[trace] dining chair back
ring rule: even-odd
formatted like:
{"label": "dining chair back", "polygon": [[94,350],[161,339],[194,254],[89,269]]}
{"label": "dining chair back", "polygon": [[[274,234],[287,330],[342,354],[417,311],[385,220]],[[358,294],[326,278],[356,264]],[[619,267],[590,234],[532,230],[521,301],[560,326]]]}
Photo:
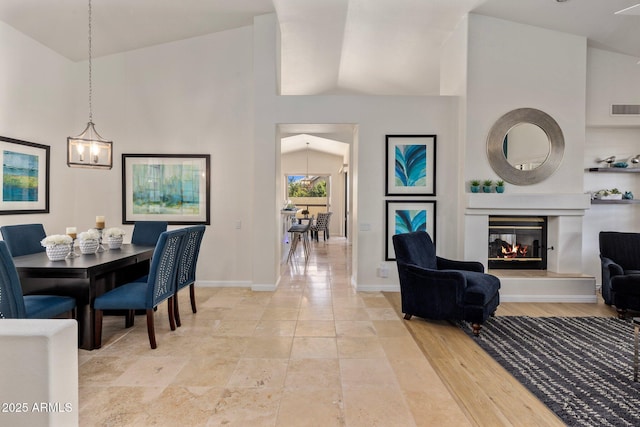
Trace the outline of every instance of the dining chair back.
{"label": "dining chair back", "polygon": [[135,221],[131,242],[133,244],[149,246],[155,246],[161,233],[167,231],[168,223],[167,221]]}
{"label": "dining chair back", "polygon": [[71,317],[75,317],[76,302],[74,298],[62,296],[50,295],[35,295],[23,296],[19,277],[13,259],[6,242],[0,240],[0,318],[20,318],[45,319],[59,316],[66,313],[71,313]]}
{"label": "dining chair back", "polygon": [[20,256],[35,253],[44,252],[45,248],[40,243],[46,236],[44,228],[42,224],[22,224],[18,225],[10,225],[0,227],[0,231],[4,240],[7,244],[10,252],[12,256]]}
{"label": "dining chair back", "polygon": [[322,231],[323,233],[323,240],[329,239],[329,225],[332,212],[319,212],[317,218],[316,222],[311,227],[312,236],[314,236],[317,242],[319,239],[319,232]]}
{"label": "dining chair back", "polygon": [[96,298],[94,302],[95,318],[95,348],[101,348],[102,324],[103,310],[127,310],[126,326],[133,326],[133,316],[134,310],[146,310],[148,336],[151,348],[156,349],[154,318],[154,308],[166,300],[168,301],[168,311],[171,330],[175,330],[174,308],[173,304],[176,286],[176,277],[178,269],[179,259],[187,229],[179,229],[161,233],[155,248],[148,277],[146,282],[131,282],[115,288]]}
{"label": "dining chair back", "polygon": [[178,268],[176,279],[176,295],[174,299],[175,320],[178,327],[181,325],[177,292],[187,286],[190,288],[190,301],[193,314],[197,312],[195,297],[195,286],[197,262],[201,245],[206,228],[203,224],[186,228],[185,240],[182,246],[182,252],[179,257]]}

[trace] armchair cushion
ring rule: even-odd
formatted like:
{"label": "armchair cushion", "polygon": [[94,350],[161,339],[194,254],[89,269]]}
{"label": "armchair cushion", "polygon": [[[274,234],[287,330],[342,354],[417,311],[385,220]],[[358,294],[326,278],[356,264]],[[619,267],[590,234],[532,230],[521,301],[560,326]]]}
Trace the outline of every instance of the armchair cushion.
{"label": "armchair cushion", "polygon": [[467,271],[459,271],[465,277],[467,285],[464,298],[464,303],[469,304],[483,306],[489,303],[493,296],[497,294],[500,288],[500,282],[498,278],[492,275],[482,273]]}

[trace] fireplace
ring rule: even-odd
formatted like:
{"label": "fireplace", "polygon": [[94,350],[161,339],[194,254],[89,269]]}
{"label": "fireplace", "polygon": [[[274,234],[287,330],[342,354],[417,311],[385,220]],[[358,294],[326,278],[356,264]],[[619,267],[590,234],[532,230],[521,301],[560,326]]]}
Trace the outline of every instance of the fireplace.
{"label": "fireplace", "polygon": [[547,217],[543,216],[489,216],[488,239],[488,268],[493,269],[528,269],[547,270],[547,241]]}

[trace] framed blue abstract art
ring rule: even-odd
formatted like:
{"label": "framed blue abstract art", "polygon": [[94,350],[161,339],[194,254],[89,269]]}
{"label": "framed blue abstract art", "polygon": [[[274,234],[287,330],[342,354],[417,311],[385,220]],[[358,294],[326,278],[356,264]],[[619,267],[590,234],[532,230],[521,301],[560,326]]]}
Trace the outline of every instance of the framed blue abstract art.
{"label": "framed blue abstract art", "polygon": [[210,185],[210,155],[189,154],[185,155],[154,154],[122,154],[122,193],[123,223],[128,224],[145,220],[168,221],[169,224],[179,225],[200,224],[210,224],[210,205],[209,201]]}
{"label": "framed blue abstract art", "polygon": [[16,214],[49,213],[49,182],[50,150],[49,146],[29,142],[0,136],[0,164],[2,168],[0,175],[2,193],[0,199],[0,214]]}
{"label": "framed blue abstract art", "polygon": [[436,228],[436,201],[411,201],[407,200],[397,201],[386,200],[386,227],[385,236],[386,242],[385,259],[389,261],[395,260],[395,255],[392,240],[392,235],[418,231],[426,231],[431,237],[434,243],[436,242],[435,234]]}
{"label": "framed blue abstract art", "polygon": [[436,135],[386,135],[386,142],[385,195],[390,196],[399,195],[436,196]]}

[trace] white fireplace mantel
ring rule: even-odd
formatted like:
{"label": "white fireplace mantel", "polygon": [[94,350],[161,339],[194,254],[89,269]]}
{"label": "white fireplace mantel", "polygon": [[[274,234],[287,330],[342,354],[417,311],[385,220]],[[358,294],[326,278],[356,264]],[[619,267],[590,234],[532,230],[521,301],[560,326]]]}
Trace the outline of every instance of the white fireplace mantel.
{"label": "white fireplace mantel", "polygon": [[590,208],[590,195],[581,193],[577,194],[527,194],[483,193],[468,193],[466,203],[466,215],[500,215],[507,214],[530,215],[556,215],[560,216],[569,215],[573,216],[576,215],[583,216],[585,211]]}
{"label": "white fireplace mantel", "polygon": [[[526,279],[522,277],[502,278],[501,299],[508,301],[518,301],[595,302],[595,278],[582,276],[582,221],[586,210],[590,208],[590,194],[542,194],[468,193],[465,199],[465,220],[464,259],[480,261],[487,267],[488,249],[487,241],[489,215],[539,215],[548,217],[547,238],[548,253],[547,262],[547,270],[556,275],[551,279]],[[568,280],[558,278],[558,274],[575,278]]]}

